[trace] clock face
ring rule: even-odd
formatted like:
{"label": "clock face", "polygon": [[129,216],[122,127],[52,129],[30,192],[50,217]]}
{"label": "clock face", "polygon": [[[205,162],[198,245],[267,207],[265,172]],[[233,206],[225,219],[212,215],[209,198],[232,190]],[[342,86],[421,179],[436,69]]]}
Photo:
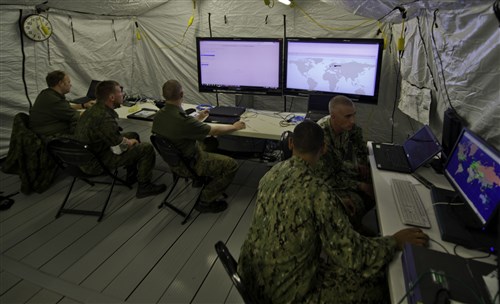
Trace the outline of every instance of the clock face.
{"label": "clock face", "polygon": [[45,17],[41,15],[34,14],[26,17],[23,23],[23,31],[26,36],[31,39],[35,41],[43,41],[49,38],[52,34],[52,27],[50,21]]}

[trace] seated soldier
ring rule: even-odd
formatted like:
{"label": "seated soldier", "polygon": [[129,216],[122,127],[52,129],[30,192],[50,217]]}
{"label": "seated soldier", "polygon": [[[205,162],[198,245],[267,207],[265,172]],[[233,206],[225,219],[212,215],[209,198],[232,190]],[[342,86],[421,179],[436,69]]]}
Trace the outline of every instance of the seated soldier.
{"label": "seated soldier", "polygon": [[[118,82],[114,81],[101,81],[96,88],[96,93],[97,101],[95,105],[83,113],[78,121],[74,135],[76,139],[84,143],[89,144],[93,151],[99,155],[104,164],[112,168],[124,166],[127,167],[127,181],[132,184],[137,178],[138,184],[136,197],[139,198],[156,195],[165,191],[166,187],[164,184],[156,185],[151,182],[152,178],[152,171],[154,167],[156,154],[152,145],[148,143],[140,143],[138,137],[137,133],[120,133],[120,128],[117,122],[118,115],[114,109],[120,106],[123,102],[123,93],[122,88]],[[81,169],[87,172],[91,173],[99,168],[98,164]]]}
{"label": "seated soldier", "polygon": [[41,91],[30,110],[30,127],[34,132],[43,137],[67,134],[72,134],[81,113],[74,109],[78,107],[86,108],[91,106],[94,102],[90,102],[80,105],[72,105],[66,100],[65,95],[71,91],[71,79],[65,72],[56,70],[47,74],[46,81],[48,88]]}
{"label": "seated soldier", "polygon": [[429,237],[417,228],[403,229],[391,236],[379,237],[367,237],[360,234],[355,230],[349,220],[344,205],[319,176],[313,168],[325,150],[323,129],[311,121],[304,121],[295,127],[294,134],[289,143],[293,154],[291,158],[275,165],[266,173],[259,183],[256,205],[250,229],[241,250],[238,265],[238,272],[245,286],[256,298],[257,303],[384,303],[388,293],[385,271],[387,265],[394,257],[397,250],[401,250],[405,242],[421,245],[427,244]]}
{"label": "seated soldier", "polygon": [[339,95],[331,99],[329,103],[329,109],[330,115],[318,121],[318,124],[322,127],[325,134],[326,152],[320,159],[316,167],[318,172],[328,185],[334,188],[336,193],[340,196],[348,211],[352,221],[355,226],[359,226],[362,218],[374,205],[374,200],[373,187],[371,181],[368,160],[368,153],[365,140],[363,140],[362,129],[355,124],[356,109],[354,104],[349,98]]}
{"label": "seated soldier", "polygon": [[[160,135],[170,140],[185,156],[196,159],[194,169],[198,175],[209,177],[210,181],[205,187],[200,197],[200,201],[194,208],[200,212],[221,212],[227,208],[227,202],[220,198],[233,179],[238,168],[238,163],[230,157],[214,153],[210,153],[202,150],[198,141],[202,141],[208,135],[221,135],[245,128],[244,122],[240,121],[236,122],[232,125],[210,125],[202,122],[203,119],[208,116],[208,111],[204,110],[195,118],[190,116],[185,113],[181,106],[184,94],[181,84],[176,80],[169,80],[163,86],[163,95],[166,101],[164,106],[155,116],[152,129],[153,133]],[[181,175],[187,170],[181,162],[178,167],[171,169]]]}

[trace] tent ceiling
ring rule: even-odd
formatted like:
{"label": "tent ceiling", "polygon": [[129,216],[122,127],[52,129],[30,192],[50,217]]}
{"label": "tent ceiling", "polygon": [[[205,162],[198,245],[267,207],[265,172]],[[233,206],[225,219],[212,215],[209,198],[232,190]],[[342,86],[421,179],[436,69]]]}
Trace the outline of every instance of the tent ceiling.
{"label": "tent ceiling", "polygon": [[[393,11],[395,7],[404,7],[407,11],[407,17],[410,18],[417,16],[422,9],[431,10],[438,9],[442,10],[461,9],[485,3],[493,3],[493,0],[385,0],[316,0],[336,6],[341,7],[357,15],[363,16],[368,18],[377,19],[385,17],[384,21],[389,22],[400,22],[401,16],[397,10]],[[133,15],[140,15],[168,2],[170,0],[88,0],[86,1],[64,0],[0,0],[0,5],[12,5],[30,7],[35,8],[38,4],[46,8],[100,15],[128,16]],[[304,5],[307,0],[295,0],[299,5]],[[202,0],[194,0],[199,4]],[[251,0],[254,1],[262,1],[260,0]]]}
{"label": "tent ceiling", "polygon": [[[432,11],[436,9],[445,10],[466,9],[477,5],[495,2],[492,0],[320,0],[323,2],[343,7],[344,9],[357,15],[373,19],[377,19],[384,18],[384,22],[391,22],[396,23],[401,21],[401,13],[397,10],[393,10],[397,7],[401,7],[406,10],[408,19],[418,16],[420,11],[425,10]],[[301,0],[295,0],[298,2]]]}
{"label": "tent ceiling", "polygon": [[45,9],[53,9],[83,13],[101,15],[125,16],[136,15],[140,15],[168,2],[170,0],[95,0],[77,1],[73,0],[69,1],[65,0],[4,0],[0,0],[0,5],[10,5],[30,7],[34,9],[38,6]]}

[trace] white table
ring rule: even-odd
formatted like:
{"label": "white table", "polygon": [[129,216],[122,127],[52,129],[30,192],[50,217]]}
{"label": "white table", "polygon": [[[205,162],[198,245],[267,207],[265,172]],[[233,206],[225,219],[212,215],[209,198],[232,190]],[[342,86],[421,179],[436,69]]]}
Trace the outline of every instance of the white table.
{"label": "white table", "polygon": [[[279,140],[283,131],[293,131],[295,124],[288,124],[285,126],[279,125],[283,120],[283,118],[289,115],[304,115],[304,113],[297,113],[275,112],[251,109],[247,109],[241,116],[241,120],[246,123],[246,128],[232,133],[231,135],[264,139]],[[158,110],[158,109],[153,102],[146,102],[142,103],[138,103],[135,107],[127,107],[123,106],[117,109],[115,109],[121,119],[126,119],[128,115],[138,111],[139,110],[145,108]],[[183,109],[194,108],[197,105],[189,104],[183,104]],[[147,122],[146,123],[151,124],[151,122]]]}
{"label": "white table", "polygon": [[[423,229],[426,234],[432,239],[443,245],[452,255],[455,244],[444,241],[441,238],[432,202],[430,191],[409,174],[386,171],[378,169],[375,164],[371,142],[368,142],[369,156],[376,201],[377,214],[379,222],[380,230],[382,235],[391,235],[404,228],[410,227],[403,224],[400,219],[391,187],[391,179],[394,178],[412,181],[416,186],[421,198],[425,206],[431,225],[431,229]],[[398,303],[406,293],[403,271],[400,252],[393,261],[389,264],[388,277],[391,299],[391,303]],[[443,175],[436,174],[431,168],[422,167],[417,170],[417,172],[439,188],[452,189],[451,186]],[[485,253],[459,247],[458,253],[463,257],[473,257],[484,256]],[[438,251],[445,252],[443,248],[434,242],[430,241],[430,249]],[[490,256],[489,258],[480,260],[483,262],[495,264],[495,256]]]}

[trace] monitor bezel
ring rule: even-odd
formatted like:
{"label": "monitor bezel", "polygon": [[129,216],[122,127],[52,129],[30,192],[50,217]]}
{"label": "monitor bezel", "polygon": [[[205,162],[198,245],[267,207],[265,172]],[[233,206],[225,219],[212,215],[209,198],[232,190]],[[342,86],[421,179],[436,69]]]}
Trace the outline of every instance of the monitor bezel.
{"label": "monitor bezel", "polygon": [[[373,38],[311,38],[287,37],[284,42],[283,69],[283,95],[294,96],[307,96],[311,94],[320,95],[322,94],[327,95],[343,95],[348,97],[355,102],[377,105],[381,79],[381,75],[383,52],[384,44],[383,39]],[[363,44],[378,45],[378,53],[374,94],[372,95],[364,95],[341,92],[324,91],[293,88],[288,87],[288,58],[289,42],[295,42],[316,44],[320,43],[351,44]]]}
{"label": "monitor bezel", "polygon": [[480,223],[482,227],[488,227],[492,221],[493,223],[496,216],[496,214],[500,208],[500,202],[498,202],[488,219],[484,219],[473,203],[457,184],[454,178],[452,178],[449,172],[448,167],[453,155],[458,147],[459,143],[462,138],[466,133],[468,134],[483,145],[485,145],[490,151],[498,157],[500,157],[499,151],[485,140],[467,128],[463,127],[448,157],[444,167],[443,172],[446,178],[455,191],[473,214],[476,221]]}
{"label": "monitor bezel", "polygon": [[[244,37],[196,37],[197,67],[198,83],[198,88],[199,92],[204,93],[246,94],[253,95],[261,95],[282,96],[283,90],[283,77],[282,73],[283,59],[283,38],[266,38]],[[272,88],[260,86],[247,86],[243,85],[239,86],[223,85],[217,86],[202,84],[200,47],[200,43],[205,41],[238,42],[275,42],[279,43],[278,76],[278,88]]]}

